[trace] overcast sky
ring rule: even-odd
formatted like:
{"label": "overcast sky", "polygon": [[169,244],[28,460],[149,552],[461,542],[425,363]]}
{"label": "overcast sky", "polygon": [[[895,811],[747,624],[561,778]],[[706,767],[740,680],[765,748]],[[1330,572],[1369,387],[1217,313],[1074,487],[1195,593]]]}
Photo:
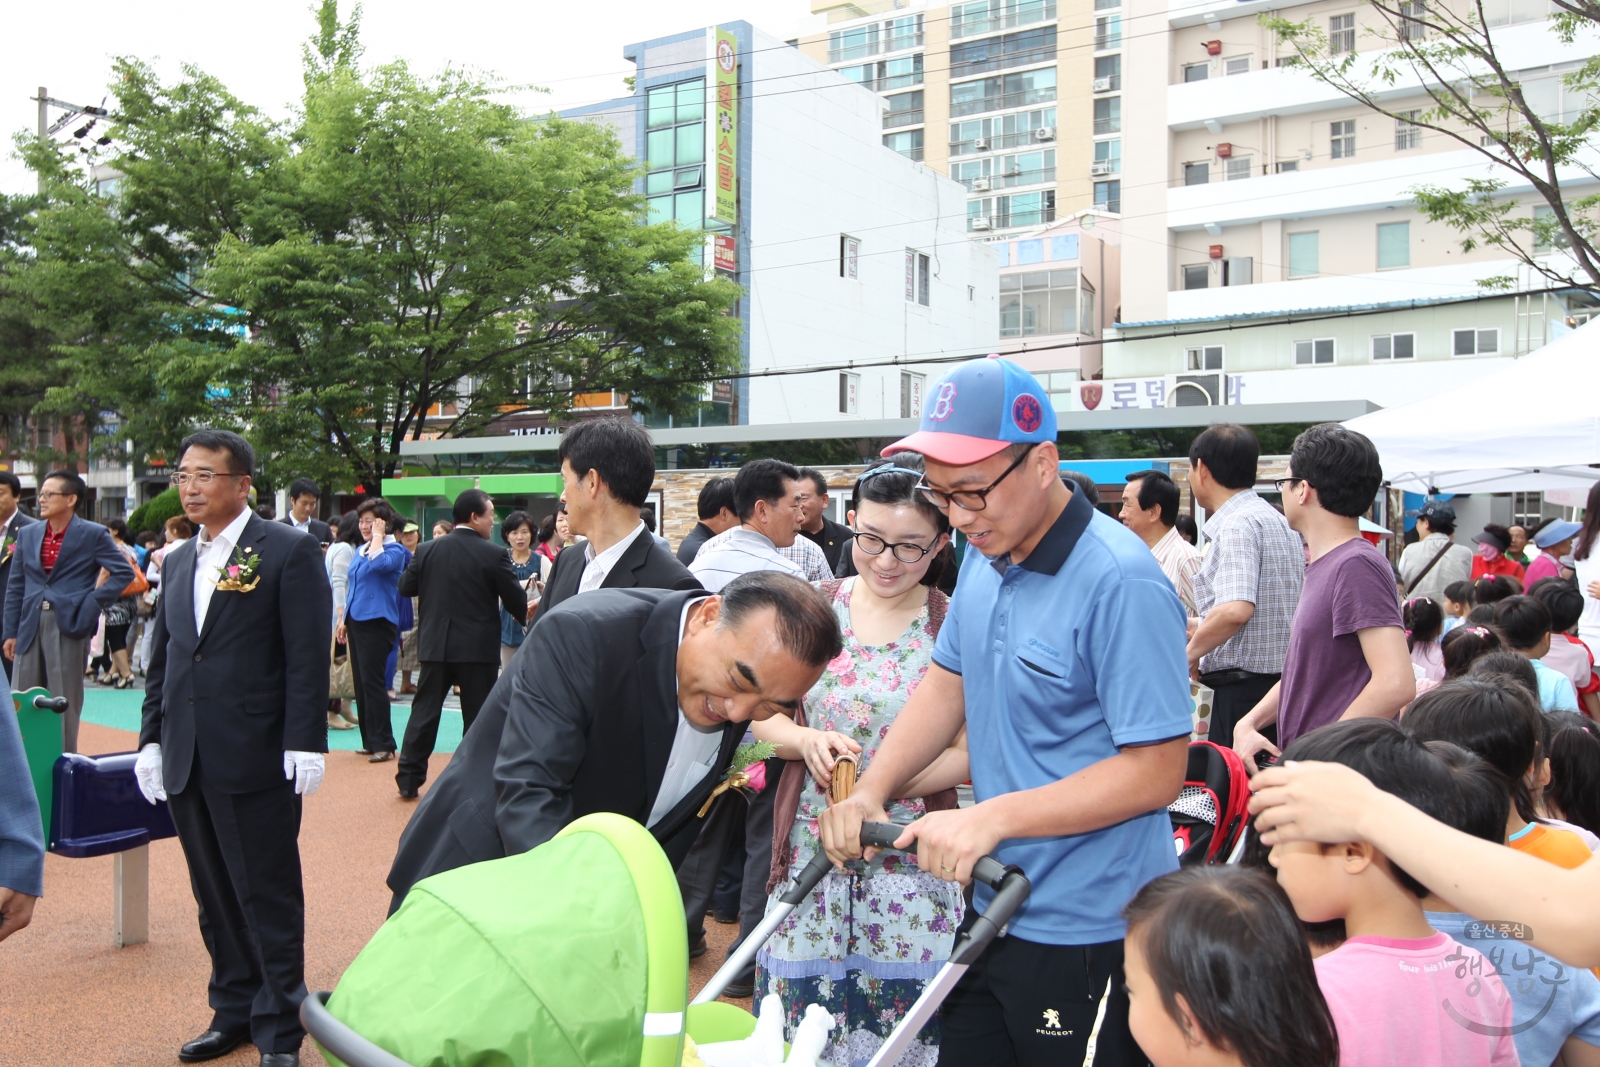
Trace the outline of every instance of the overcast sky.
{"label": "overcast sky", "polygon": [[[106,93],[112,56],[129,55],[150,61],[170,80],[184,63],[194,63],[220,78],[240,99],[281,116],[300,91],[300,47],[315,26],[311,0],[79,0],[63,7],[13,0],[0,16],[8,46],[0,71],[0,192],[14,193],[32,190],[35,181],[12,150],[12,134],[37,127],[36,90],[43,84],[56,99],[97,106]],[[509,83],[547,87],[549,94],[519,93],[517,102],[530,109],[565,108],[609,99],[627,92],[622,80],[633,68],[620,55],[624,45],[723,21],[743,19],[784,40],[795,35],[799,21],[809,14],[809,0],[446,0],[367,0],[363,14],[364,65],[404,58],[419,73],[434,73],[451,64],[491,72]],[[341,16],[348,13],[349,0],[341,0]]]}

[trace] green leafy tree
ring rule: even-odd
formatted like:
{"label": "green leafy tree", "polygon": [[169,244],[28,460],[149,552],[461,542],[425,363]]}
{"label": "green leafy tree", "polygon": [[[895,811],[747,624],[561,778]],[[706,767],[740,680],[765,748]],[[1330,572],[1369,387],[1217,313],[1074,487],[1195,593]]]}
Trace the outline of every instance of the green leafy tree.
{"label": "green leafy tree", "polygon": [[191,66],[170,86],[137,59],[117,60],[112,165],[121,176],[115,198],[98,197],[43,145],[29,154],[37,169],[52,174],[50,204],[39,212],[29,294],[43,312],[71,322],[61,349],[73,365],[72,391],[114,399],[126,433],[147,453],[169,452],[184,432],[201,422],[245,429],[259,447],[269,483],[300,474],[377,490],[396,471],[400,441],[433,433],[472,434],[511,411],[534,409],[564,415],[576,394],[616,389],[640,407],[680,413],[696,402],[672,382],[726,375],[737,363],[739,322],[727,316],[739,288],[707,277],[695,260],[701,236],[669,225],[645,226],[633,166],[608,128],[554,118],[532,121],[495,98],[496,86],[457,71],[422,79],[400,62],[362,72],[354,23],[341,26],[329,1],[306,53],[305,93],[298,114],[280,125],[232,96],[218,80]]}
{"label": "green leafy tree", "polygon": [[[1600,55],[1555,78],[1533,79],[1507,65],[1496,39],[1501,18],[1487,14],[1485,0],[1367,0],[1378,27],[1365,32],[1377,49],[1337,50],[1316,19],[1297,22],[1272,13],[1260,20],[1295,50],[1295,61],[1313,76],[1375,112],[1442,135],[1475,152],[1507,175],[1475,178],[1456,188],[1427,184],[1412,190],[1418,209],[1432,221],[1442,221],[1461,233],[1462,249],[1499,248],[1553,285],[1583,288],[1600,295],[1600,253],[1595,242],[1600,194],[1573,191],[1573,185],[1593,183],[1594,129],[1600,114]],[[1552,0],[1551,44],[1590,37],[1600,22],[1600,4],[1590,0]],[[1503,192],[1513,182],[1531,187],[1532,196],[1516,197]],[[1507,275],[1483,281],[1507,289],[1515,280]],[[1414,85],[1417,94],[1396,94],[1395,89]]]}

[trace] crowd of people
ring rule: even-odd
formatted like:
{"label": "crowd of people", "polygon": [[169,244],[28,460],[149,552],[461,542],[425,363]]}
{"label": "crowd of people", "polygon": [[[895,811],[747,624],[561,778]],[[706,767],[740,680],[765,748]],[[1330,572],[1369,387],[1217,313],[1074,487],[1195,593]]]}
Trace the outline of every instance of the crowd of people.
{"label": "crowd of people", "polygon": [[[1033,895],[897,1061],[904,1066],[1083,1063],[1168,1064],[1600,1065],[1600,937],[1587,917],[1600,877],[1600,677],[1600,485],[1579,522],[1486,528],[1459,545],[1450,503],[1427,501],[1397,566],[1360,529],[1383,481],[1373,443],[1337,423],[1301,432],[1271,501],[1259,494],[1259,443],[1245,426],[1212,425],[1192,441],[1186,490],[1205,517],[1202,546],[1181,485],[1159,469],[1128,474],[1115,519],[1091,480],[1060,469],[1051,397],[1017,364],[991,358],[954,366],[939,384],[916,433],[887,447],[851,483],[843,524],[829,516],[832,488],[821,472],[765,457],[703,484],[694,528],[673,551],[645,503],[656,473],[650,433],[629,418],[581,421],[562,436],[560,507],[540,521],[467,489],[429,539],[381,498],[323,524],[314,483],[294,482],[291,515],[270,524],[245,507],[253,456],[238,436],[205,430],[186,441],[176,476],[186,511],[154,539],[70,519],[74,474],[44,478],[39,523],[16,525],[17,486],[0,476],[6,555],[5,649],[17,672],[78,700],[89,652],[115,683],[147,671],[140,787],[173,810],[213,961],[212,1023],[181,1055],[206,1060],[253,1039],[268,1067],[297,1063],[305,913],[295,842],[301,801],[322,779],[327,729],[358,729],[369,762],[397,761],[398,796],[417,803],[387,877],[395,913],[424,878],[533,849],[588,812],[620,812],[648,827],[676,868],[691,956],[707,951],[706,919],[740,926],[730,956],[819,851],[837,864],[727,988],[730,996],[779,996],[791,1035],[809,1004],[834,1017],[825,1059],[839,1067],[867,1062],[993,897],[971,874],[986,854],[1026,871]],[[1166,806],[1178,797],[1197,735],[1238,756],[1257,788],[1242,863],[1178,869]],[[459,692],[464,736],[444,772],[424,791],[446,695]],[[41,888],[0,855],[0,937]],[[223,681],[253,639],[258,692],[232,693]],[[862,849],[864,820],[904,826],[894,849]],[[390,701],[414,688],[404,736],[395,737]],[[1211,690],[1204,732],[1194,702]]]}

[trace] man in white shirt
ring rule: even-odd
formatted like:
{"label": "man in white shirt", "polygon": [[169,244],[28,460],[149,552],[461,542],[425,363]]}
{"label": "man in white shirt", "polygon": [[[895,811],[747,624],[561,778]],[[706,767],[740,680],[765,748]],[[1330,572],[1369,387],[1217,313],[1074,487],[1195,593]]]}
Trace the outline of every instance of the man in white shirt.
{"label": "man in white shirt", "polygon": [[[795,499],[801,485],[799,471],[792,465],[777,459],[758,459],[745,464],[735,477],[734,494],[740,525],[706,541],[689,569],[705,589],[716,592],[738,575],[760,570],[774,570],[810,580],[804,567],[780,550],[793,548],[797,541],[799,514]],[[821,553],[812,542],[798,539],[812,548]]]}
{"label": "man in white shirt", "polygon": [[565,431],[559,447],[567,520],[573,536],[587,539],[563,549],[554,562],[534,622],[538,622],[568,597],[602,588],[652,588],[681,589],[698,587],[687,568],[651,537],[639,514],[655,477],[654,448],[648,431],[628,417],[611,417],[583,421]]}
{"label": "man in white shirt", "polygon": [[292,482],[287,493],[290,505],[290,513],[279,522],[311,534],[325,547],[332,542],[332,532],[330,526],[316,517],[320,495],[319,487],[311,479],[302,477]]}
{"label": "man in white shirt", "polygon": [[1178,534],[1175,527],[1181,498],[1178,488],[1167,474],[1156,469],[1127,474],[1119,519],[1145,542],[1175,589],[1189,616],[1197,615],[1193,579],[1201,564],[1201,554]]}

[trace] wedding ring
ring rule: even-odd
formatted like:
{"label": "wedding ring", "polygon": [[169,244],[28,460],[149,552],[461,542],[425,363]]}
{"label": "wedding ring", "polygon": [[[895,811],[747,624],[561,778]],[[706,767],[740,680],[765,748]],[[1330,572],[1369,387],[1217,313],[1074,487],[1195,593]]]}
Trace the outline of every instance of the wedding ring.
{"label": "wedding ring", "polygon": [[954,872],[956,868],[948,865],[941,864],[941,870],[945,872],[952,873]]}

